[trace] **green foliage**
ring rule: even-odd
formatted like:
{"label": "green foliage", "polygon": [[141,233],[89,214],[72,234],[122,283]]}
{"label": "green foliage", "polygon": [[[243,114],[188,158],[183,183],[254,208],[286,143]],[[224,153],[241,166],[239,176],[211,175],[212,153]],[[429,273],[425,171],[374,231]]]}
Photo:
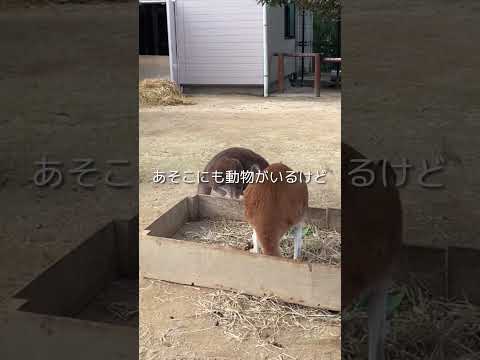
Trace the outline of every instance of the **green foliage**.
{"label": "green foliage", "polygon": [[314,37],[313,42],[313,51],[321,54],[326,57],[337,57],[340,55],[338,50],[340,40],[338,34],[338,28],[339,24],[338,21],[334,21],[315,15],[314,19],[313,28]]}
{"label": "green foliage", "polygon": [[[313,52],[318,53],[325,57],[340,57],[340,44],[341,40],[339,37],[339,31],[340,21],[325,18],[315,12],[314,16],[313,27]],[[322,64],[322,71],[329,72],[337,68],[336,64]]]}
{"label": "green foliage", "polygon": [[401,304],[405,297],[405,293],[404,291],[400,291],[389,295],[388,299],[387,297],[387,316],[389,316],[396,312],[400,307]]}
{"label": "green foliage", "polygon": [[[310,225],[305,225],[303,228],[303,237],[311,236],[314,235],[314,230],[312,226]],[[294,235],[296,230],[293,227],[288,230],[287,235],[290,236]]]}
{"label": "green foliage", "polygon": [[341,12],[341,5],[340,0],[257,0],[258,3],[264,5],[276,6],[283,5],[287,3],[294,3],[301,8],[314,11],[321,15],[323,17],[327,19],[339,19]]}
{"label": "green foliage", "polygon": [[307,225],[303,228],[303,235],[304,237],[308,236],[312,236],[314,233],[314,231],[312,227],[313,226]]}

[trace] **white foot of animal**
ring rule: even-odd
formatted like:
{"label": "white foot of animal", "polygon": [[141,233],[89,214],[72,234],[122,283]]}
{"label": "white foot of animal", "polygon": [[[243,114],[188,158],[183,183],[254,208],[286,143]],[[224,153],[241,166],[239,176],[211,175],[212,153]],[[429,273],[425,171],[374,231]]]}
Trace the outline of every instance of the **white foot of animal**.
{"label": "white foot of animal", "polygon": [[304,224],[300,223],[294,227],[295,231],[294,238],[294,260],[296,260],[301,256],[301,252],[303,240],[303,225]]}
{"label": "white foot of animal", "polygon": [[254,248],[250,249],[251,254],[252,253],[258,254],[259,252],[259,246],[255,230],[253,230],[252,239],[253,247]]}
{"label": "white foot of animal", "polygon": [[368,312],[368,325],[369,347],[369,355],[368,359],[379,360],[384,360],[385,358],[384,348],[385,344],[385,339],[387,327],[386,320],[386,303],[388,291],[388,280],[384,280],[377,285],[372,291],[369,297]]}

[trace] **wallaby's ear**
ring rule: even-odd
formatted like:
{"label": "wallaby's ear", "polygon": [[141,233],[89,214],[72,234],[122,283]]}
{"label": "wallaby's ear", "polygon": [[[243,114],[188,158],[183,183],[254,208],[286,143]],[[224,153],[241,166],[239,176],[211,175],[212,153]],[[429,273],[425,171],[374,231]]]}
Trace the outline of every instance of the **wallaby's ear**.
{"label": "wallaby's ear", "polygon": [[254,164],[250,167],[250,171],[254,172],[255,173],[261,172],[261,170],[258,164]]}

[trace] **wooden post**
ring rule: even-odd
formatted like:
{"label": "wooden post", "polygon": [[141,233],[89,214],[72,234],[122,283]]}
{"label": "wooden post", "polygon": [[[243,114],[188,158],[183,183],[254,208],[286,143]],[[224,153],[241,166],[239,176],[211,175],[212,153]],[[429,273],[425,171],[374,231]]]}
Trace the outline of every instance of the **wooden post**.
{"label": "wooden post", "polygon": [[282,54],[278,54],[278,62],[277,71],[278,87],[278,91],[282,93],[283,91],[284,93],[284,55]]}
{"label": "wooden post", "polygon": [[318,97],[320,96],[320,90],[321,70],[321,65],[320,54],[315,54],[315,60],[314,58],[315,66],[315,71],[314,90],[315,96]]}

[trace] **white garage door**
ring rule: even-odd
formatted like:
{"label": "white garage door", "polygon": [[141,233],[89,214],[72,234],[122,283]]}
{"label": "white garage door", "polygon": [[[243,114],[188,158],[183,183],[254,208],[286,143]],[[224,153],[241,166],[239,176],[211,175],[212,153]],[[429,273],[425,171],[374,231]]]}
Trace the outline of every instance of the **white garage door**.
{"label": "white garage door", "polygon": [[176,32],[179,84],[233,84],[258,85],[263,84],[263,64],[262,7],[257,5],[256,0],[176,0]]}

